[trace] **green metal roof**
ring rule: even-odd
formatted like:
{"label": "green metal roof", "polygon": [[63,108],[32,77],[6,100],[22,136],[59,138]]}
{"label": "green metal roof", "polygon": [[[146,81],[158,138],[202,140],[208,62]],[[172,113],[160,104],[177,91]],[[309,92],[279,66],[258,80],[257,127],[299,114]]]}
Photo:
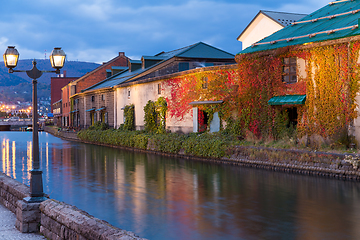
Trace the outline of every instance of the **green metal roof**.
{"label": "green metal roof", "polygon": [[163,56],[142,56],[143,59],[148,60],[163,60],[167,57]]}
{"label": "green metal roof", "polygon": [[[169,60],[174,57],[202,59],[202,58],[215,59],[231,59],[233,60],[235,56],[222,50],[202,42],[198,42],[198,43],[168,52],[162,52],[154,56],[142,56],[146,60],[157,60],[158,62],[144,69],[140,68],[130,72],[128,71],[128,67],[124,68],[124,70],[86,89],[82,90],[82,92],[114,87],[126,82],[131,81],[136,81],[138,76],[144,72],[148,71],[149,73],[156,66]],[[129,60],[131,64],[142,64],[142,60]]]}
{"label": "green metal roof", "polygon": [[181,52],[175,55],[176,57],[193,58],[199,58],[218,59],[232,59],[235,57],[234,55],[222,50],[209,45],[202,42],[198,42],[200,43],[195,44]]}
{"label": "green metal roof", "polygon": [[287,95],[285,96],[276,96],[271,98],[268,102],[269,105],[292,105],[305,104],[306,96],[307,95]]}
{"label": "green metal roof", "polygon": [[360,31],[358,24],[360,16],[360,0],[346,0],[344,1],[337,1],[330,3],[322,8],[310,14],[298,21],[278,31],[258,42],[253,46],[247,48],[240,52],[239,54],[270,50],[288,46],[298,45],[313,42],[318,42],[343,38],[359,35]]}

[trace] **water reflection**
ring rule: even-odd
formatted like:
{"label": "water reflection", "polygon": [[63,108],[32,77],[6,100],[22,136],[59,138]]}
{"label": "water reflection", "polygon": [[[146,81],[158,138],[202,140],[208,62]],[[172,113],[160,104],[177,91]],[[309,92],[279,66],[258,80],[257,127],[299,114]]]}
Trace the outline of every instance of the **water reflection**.
{"label": "water reflection", "polygon": [[[124,151],[117,149],[68,142],[56,138],[46,133],[40,133],[40,159],[44,182],[44,191],[55,199],[73,204],[95,216],[121,228],[136,232],[140,236],[153,239],[360,239],[360,231],[358,227],[360,212],[359,205],[360,195],[359,183],[346,182],[328,179],[304,176],[204,163]],[[0,132],[2,172],[29,185],[28,172],[31,167],[31,133],[17,132]]]}

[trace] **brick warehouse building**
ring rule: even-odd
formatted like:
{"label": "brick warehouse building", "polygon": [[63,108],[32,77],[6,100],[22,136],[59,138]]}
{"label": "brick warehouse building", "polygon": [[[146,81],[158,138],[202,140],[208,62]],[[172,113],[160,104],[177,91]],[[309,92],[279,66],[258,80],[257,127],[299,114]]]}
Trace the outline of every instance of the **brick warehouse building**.
{"label": "brick warehouse building", "polygon": [[72,104],[70,98],[74,95],[80,93],[85,89],[103,80],[112,75],[117,73],[118,71],[122,71],[120,67],[127,67],[128,65],[129,58],[125,56],[125,52],[119,52],[118,56],[103,64],[92,71],[77,79],[69,83],[61,89],[67,92],[62,94],[62,109],[63,125],[65,122],[65,117],[67,120],[65,126],[70,126],[73,119],[69,119],[72,117],[78,119],[78,113],[74,111],[74,101]]}
{"label": "brick warehouse building", "polygon": [[82,89],[83,90],[105,79],[109,76],[108,70],[116,66],[124,66],[124,67],[128,66],[128,60],[130,60],[126,57],[124,52],[119,52],[119,55],[111,60],[102,64],[102,65],[90,72],[81,77],[75,81],[71,82],[70,85],[71,90],[70,96],[75,95],[73,94],[80,93]]}
{"label": "brick warehouse building", "polygon": [[68,84],[73,81],[79,78],[77,77],[67,77],[66,75],[66,71],[64,71],[63,75],[62,75],[55,77],[51,77],[51,112],[53,113],[54,108],[53,105],[55,103],[62,99],[62,96],[61,89]]}

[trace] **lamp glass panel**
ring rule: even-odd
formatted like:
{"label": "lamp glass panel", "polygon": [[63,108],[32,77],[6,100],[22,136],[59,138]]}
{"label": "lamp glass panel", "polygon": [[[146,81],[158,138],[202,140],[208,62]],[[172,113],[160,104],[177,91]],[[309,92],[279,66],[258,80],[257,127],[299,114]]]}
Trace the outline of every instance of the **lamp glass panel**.
{"label": "lamp glass panel", "polygon": [[54,56],[53,54],[52,59],[53,57],[52,66],[54,68],[62,68],[64,64],[64,62],[65,56],[56,56],[56,55]]}
{"label": "lamp glass panel", "polygon": [[6,62],[7,66],[12,67],[16,67],[17,63],[17,60],[18,56],[16,55],[9,54],[11,55],[6,55]]}

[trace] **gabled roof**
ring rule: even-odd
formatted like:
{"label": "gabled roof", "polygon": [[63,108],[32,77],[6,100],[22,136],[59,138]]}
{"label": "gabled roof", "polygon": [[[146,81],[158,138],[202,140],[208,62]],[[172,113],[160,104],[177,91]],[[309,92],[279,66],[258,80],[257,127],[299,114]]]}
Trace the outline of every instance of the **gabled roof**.
{"label": "gabled roof", "polygon": [[[154,56],[144,56],[145,59],[163,60],[145,69],[141,68],[131,72],[127,70],[112,76],[99,83],[92,86],[82,91],[82,92],[89,91],[99,90],[99,89],[115,87],[115,86],[128,81],[135,80],[140,74],[153,71],[153,68],[175,57],[181,58],[185,58],[206,59],[204,58],[213,59],[234,59],[235,56],[231,54],[224,51],[201,42],[195,44],[168,52],[162,52]],[[138,60],[130,60],[130,62],[137,63],[142,63]]]}
{"label": "gabled roof", "polygon": [[320,9],[308,15],[299,21],[292,24],[284,28],[269,36],[240,52],[240,54],[245,53],[249,53],[274,49],[288,46],[297,45],[313,42],[317,42],[349,37],[359,35],[360,33],[360,28],[358,27],[358,23],[360,16],[360,0],[340,0],[338,1],[332,2]]}
{"label": "gabled roof", "polygon": [[259,15],[263,14],[264,15],[278,24],[282,27],[285,27],[289,25],[294,22],[299,20],[306,16],[306,14],[291,13],[283,12],[270,11],[264,10],[260,10],[256,16],[253,19],[241,33],[238,37],[237,40],[241,41],[240,40],[241,36],[246,32],[259,16]]}
{"label": "gabled roof", "polygon": [[160,57],[166,57],[165,59],[145,69],[137,74],[133,77],[126,81],[136,81],[135,77],[137,77],[141,74],[143,75],[151,72],[157,66],[175,57],[179,58],[183,58],[190,59],[188,58],[197,59],[234,59],[235,56],[231,54],[202,42],[201,42],[182,48],[168,52],[163,52],[155,56]]}
{"label": "gabled roof", "polygon": [[297,21],[305,17],[306,15],[307,14],[289,13],[285,12],[281,12],[269,11],[261,10],[260,12],[267,16],[278,23],[284,27],[285,27],[291,24],[292,23]]}
{"label": "gabled roof", "polygon": [[221,59],[230,59],[234,58],[234,55],[219,49],[207,44],[202,42],[198,42],[198,43],[185,47],[171,51],[167,52],[163,52],[159,54],[155,55],[158,57],[164,57],[164,60],[174,57],[185,58],[200,58]]}
{"label": "gabled roof", "polygon": [[234,58],[234,55],[209,45],[202,42],[197,43],[186,48],[182,51],[178,52],[174,55],[175,57],[190,58],[198,58],[219,59],[230,59]]}

